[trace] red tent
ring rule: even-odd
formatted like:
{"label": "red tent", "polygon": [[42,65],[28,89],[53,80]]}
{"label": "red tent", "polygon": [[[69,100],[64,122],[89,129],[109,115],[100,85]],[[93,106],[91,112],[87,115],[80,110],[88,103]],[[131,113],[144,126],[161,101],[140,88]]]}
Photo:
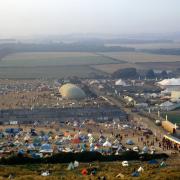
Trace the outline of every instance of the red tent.
{"label": "red tent", "polygon": [[72,143],[77,144],[81,143],[80,142],[80,139],[72,139]]}
{"label": "red tent", "polygon": [[84,176],[86,176],[88,173],[87,169],[85,167],[83,170],[82,168],[81,174]]}

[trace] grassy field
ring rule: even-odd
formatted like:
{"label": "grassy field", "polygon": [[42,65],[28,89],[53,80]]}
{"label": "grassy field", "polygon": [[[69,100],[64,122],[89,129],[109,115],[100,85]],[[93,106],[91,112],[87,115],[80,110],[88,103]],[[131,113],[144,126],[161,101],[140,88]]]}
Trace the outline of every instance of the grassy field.
{"label": "grassy field", "polygon": [[103,53],[104,55],[117,59],[131,63],[144,62],[176,62],[176,61],[180,62],[180,56],[170,55],[158,55],[145,53],[135,52],[109,52],[107,53]]}
{"label": "grassy field", "polygon": [[12,54],[3,58],[1,62],[0,63],[0,67],[10,67],[8,66],[17,67],[19,66],[24,67],[28,67],[47,66],[58,66],[77,65],[83,65],[100,64],[104,64],[115,63],[115,61],[107,57],[103,57],[92,53],[79,53],[73,52],[75,53],[70,52],[64,53],[66,52],[58,52],[60,53],[54,52],[33,52],[31,53],[20,53]]}
{"label": "grassy field", "polygon": [[[50,179],[54,180],[61,179],[67,180],[78,179],[76,180],[83,179],[87,180],[91,179],[94,180],[98,178],[99,177],[105,176],[107,180],[116,179],[122,179],[116,177],[119,173],[123,174],[125,180],[137,179],[138,180],[178,180],[180,176],[180,173],[179,168],[177,165],[173,166],[168,166],[164,168],[160,168],[159,165],[148,165],[147,163],[137,162],[130,162],[130,166],[128,167],[122,167],[121,162],[117,162],[105,163],[93,162],[95,163],[91,163],[91,167],[96,167],[97,169],[97,174],[93,176],[92,175],[82,176],[80,171],[84,168],[89,168],[89,164],[87,163],[80,163],[79,167],[73,170],[68,171],[67,168],[68,164],[47,164],[28,165],[6,166],[0,166],[0,179],[4,179],[8,177],[10,173],[15,175],[15,180],[33,180]],[[144,172],[140,173],[140,177],[132,177],[131,175],[135,168],[136,171],[140,166],[144,168]],[[42,177],[39,173],[46,170],[50,170],[48,171],[52,172],[50,176],[46,177]]]}

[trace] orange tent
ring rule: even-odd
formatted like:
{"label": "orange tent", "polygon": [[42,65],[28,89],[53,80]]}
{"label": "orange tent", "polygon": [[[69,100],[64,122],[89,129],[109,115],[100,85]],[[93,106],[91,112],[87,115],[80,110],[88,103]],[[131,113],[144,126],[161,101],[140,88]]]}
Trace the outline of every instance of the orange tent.
{"label": "orange tent", "polygon": [[83,170],[82,168],[81,174],[85,176],[89,173],[88,172],[86,168],[84,168]]}

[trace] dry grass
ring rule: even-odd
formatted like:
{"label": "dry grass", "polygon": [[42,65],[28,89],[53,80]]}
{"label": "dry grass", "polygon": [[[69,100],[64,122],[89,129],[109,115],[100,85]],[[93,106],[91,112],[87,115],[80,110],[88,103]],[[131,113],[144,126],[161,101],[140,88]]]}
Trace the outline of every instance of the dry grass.
{"label": "dry grass", "polygon": [[[87,176],[83,176],[81,175],[81,171],[85,166],[85,168],[89,168],[89,164],[81,164],[79,165],[81,166],[74,170],[70,171],[67,170],[67,165],[65,164],[58,164],[54,165],[50,164],[38,165],[14,166],[16,167],[8,166],[4,167],[0,166],[0,179],[3,179],[3,177],[6,177],[11,173],[15,174],[17,180],[31,180],[51,179],[49,180],[65,179],[69,180],[74,179],[97,179],[98,176],[105,176],[107,180],[112,179],[119,179],[115,177],[120,173],[121,173],[125,176],[124,180],[130,180],[135,178],[131,178],[131,172],[132,174],[133,170],[139,168],[139,165],[143,167],[145,171],[137,178],[136,178],[134,179],[140,180],[152,179],[155,180],[175,180],[180,178],[180,172],[178,166],[168,166],[164,168],[159,168],[158,165],[147,165],[147,163],[133,162],[131,162],[129,167],[122,167],[121,162],[106,163],[102,163],[94,162],[96,163],[92,163],[92,167],[96,167],[98,170],[97,169],[97,174],[94,176],[89,175]],[[40,176],[40,172],[44,170],[48,170],[52,171],[52,175],[48,177],[44,177]]]}

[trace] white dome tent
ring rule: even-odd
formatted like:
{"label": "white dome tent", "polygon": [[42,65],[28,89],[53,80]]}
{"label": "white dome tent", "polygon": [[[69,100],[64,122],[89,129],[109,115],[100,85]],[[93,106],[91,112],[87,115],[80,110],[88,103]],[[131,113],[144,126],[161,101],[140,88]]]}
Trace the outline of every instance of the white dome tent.
{"label": "white dome tent", "polygon": [[126,83],[121,79],[120,79],[116,81],[115,84],[117,86],[126,86]]}

